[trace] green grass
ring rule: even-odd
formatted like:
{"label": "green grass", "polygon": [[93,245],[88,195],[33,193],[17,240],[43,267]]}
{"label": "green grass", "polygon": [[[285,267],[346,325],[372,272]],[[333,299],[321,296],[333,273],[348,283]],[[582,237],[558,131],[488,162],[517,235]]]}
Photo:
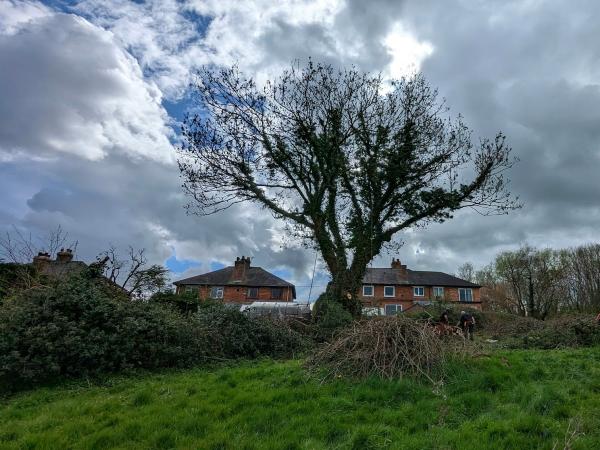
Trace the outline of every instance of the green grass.
{"label": "green grass", "polygon": [[598,348],[558,351],[506,351],[475,359],[469,366],[454,365],[447,383],[440,392],[412,380],[382,381],[374,379],[363,381],[340,380],[322,384],[306,375],[299,361],[276,362],[270,361],[246,362],[231,367],[109,378],[101,385],[42,388],[0,401],[0,449],[101,449],[108,448],[141,449],[153,448],[216,449],[359,449],[384,448],[414,449],[437,448],[473,449],[490,448],[523,449],[563,447],[570,430],[576,430],[571,448],[600,448],[600,352]]}

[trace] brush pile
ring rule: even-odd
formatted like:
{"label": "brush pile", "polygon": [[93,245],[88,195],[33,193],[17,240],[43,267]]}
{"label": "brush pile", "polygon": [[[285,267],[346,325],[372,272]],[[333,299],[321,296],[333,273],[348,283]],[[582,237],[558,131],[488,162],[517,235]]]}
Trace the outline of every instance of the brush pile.
{"label": "brush pile", "polygon": [[333,340],[321,347],[307,362],[309,368],[323,374],[325,378],[345,377],[362,378],[373,376],[390,379],[406,376],[424,377],[432,382],[442,373],[444,364],[448,357],[464,352],[466,344],[462,337],[440,339],[430,325],[397,315],[396,317],[379,317],[361,320],[343,331]]}

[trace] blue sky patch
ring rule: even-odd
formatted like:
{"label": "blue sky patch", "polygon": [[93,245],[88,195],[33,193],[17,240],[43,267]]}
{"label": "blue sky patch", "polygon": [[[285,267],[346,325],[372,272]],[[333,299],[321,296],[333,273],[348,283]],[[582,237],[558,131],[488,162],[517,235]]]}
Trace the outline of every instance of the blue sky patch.
{"label": "blue sky patch", "polygon": [[176,255],[174,254],[169,258],[165,262],[166,267],[171,271],[175,273],[182,273],[190,268],[195,267],[202,265],[200,261],[192,260],[181,260],[177,259]]}

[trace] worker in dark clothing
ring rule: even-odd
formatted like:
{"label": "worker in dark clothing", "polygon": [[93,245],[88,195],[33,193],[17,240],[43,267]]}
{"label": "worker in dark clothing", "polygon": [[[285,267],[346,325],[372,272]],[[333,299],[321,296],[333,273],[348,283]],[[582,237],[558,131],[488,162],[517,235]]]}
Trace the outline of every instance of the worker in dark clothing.
{"label": "worker in dark clothing", "polygon": [[465,337],[469,339],[473,340],[473,336],[475,323],[475,318],[471,314],[461,310],[461,314],[458,325],[462,330]]}
{"label": "worker in dark clothing", "polygon": [[441,315],[439,321],[439,323],[446,325],[449,325],[449,314],[448,310],[445,310]]}

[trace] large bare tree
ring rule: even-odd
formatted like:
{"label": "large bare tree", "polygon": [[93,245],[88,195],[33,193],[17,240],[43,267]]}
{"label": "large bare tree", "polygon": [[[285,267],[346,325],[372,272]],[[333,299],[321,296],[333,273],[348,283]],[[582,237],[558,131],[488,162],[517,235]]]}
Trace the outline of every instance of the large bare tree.
{"label": "large bare tree", "polygon": [[184,140],[179,161],[184,191],[191,196],[192,211],[202,215],[213,214],[240,202],[253,202],[270,211],[275,217],[285,220],[296,236],[315,246],[322,256],[332,276],[331,291],[355,315],[361,311],[356,295],[367,265],[402,229],[450,219],[456,210],[472,208],[483,214],[504,213],[518,205],[507,191],[504,173],[514,163],[502,133],[473,145],[470,131],[460,118],[450,119],[444,104],[422,76],[417,76],[388,83],[380,77],[354,69],[339,70],[309,61],[305,66],[294,65],[260,89],[253,80],[245,78],[236,68],[213,69],[206,68],[199,72],[195,88],[200,112],[187,118],[182,128]]}

